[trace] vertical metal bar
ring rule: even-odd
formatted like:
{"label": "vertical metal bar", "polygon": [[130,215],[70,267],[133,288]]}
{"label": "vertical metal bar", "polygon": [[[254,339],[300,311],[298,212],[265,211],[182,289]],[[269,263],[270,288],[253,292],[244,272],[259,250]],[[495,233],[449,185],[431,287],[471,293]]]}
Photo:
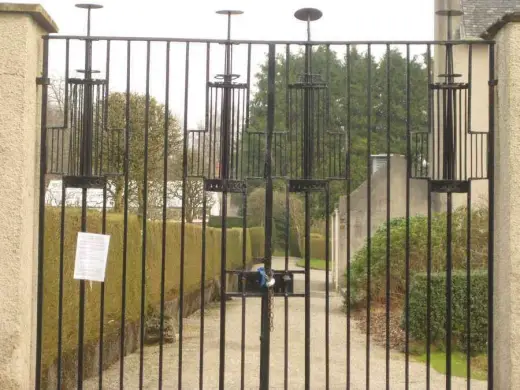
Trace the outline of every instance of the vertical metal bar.
{"label": "vertical metal bar", "polygon": [[446,267],[446,388],[447,390],[451,389],[451,377],[452,369],[451,364],[452,342],[452,272],[452,199],[452,194],[447,192],[447,237],[446,256],[447,260]]}
{"label": "vertical metal bar", "polygon": [[[83,377],[84,369],[83,364],[84,358],[83,354],[84,346],[84,322],[85,310],[85,281],[80,279],[79,286],[79,307],[78,330],[78,355],[77,378],[77,388],[80,390],[83,388]],[[87,224],[87,189],[82,187],[81,219],[81,232],[86,232]]]}
{"label": "vertical metal bar", "polygon": [[[431,182],[432,181],[428,180],[428,198],[427,203],[428,211],[427,224],[428,222],[427,233],[427,304],[426,308],[427,312],[426,349],[426,386],[427,390],[430,390],[431,360],[431,282],[432,260],[432,207]],[[428,136],[434,138],[436,134],[432,131],[434,118],[432,114],[433,96],[433,91],[430,87],[432,83],[431,62],[431,46],[428,44],[427,51],[427,57],[428,61],[427,65],[428,83]],[[434,151],[432,151],[431,155],[435,155]],[[430,179],[435,177],[430,175]],[[429,158],[426,160],[430,163]]]}
{"label": "vertical metal bar", "polygon": [[367,250],[366,254],[367,258],[367,308],[366,314],[367,318],[366,329],[366,386],[367,390],[370,388],[370,349],[371,317],[371,202],[372,177],[371,168],[371,143],[372,136],[371,132],[372,120],[372,98],[371,94],[372,84],[372,64],[371,45],[368,43],[367,52],[367,59],[368,63],[367,76],[367,156],[367,238]]}
{"label": "vertical metal bar", "polygon": [[427,217],[428,221],[427,232],[427,300],[427,312],[426,347],[426,388],[430,390],[431,364],[431,322],[432,318],[431,313],[432,298],[431,285],[432,263],[432,199],[431,182],[428,180],[428,213]]}
{"label": "vertical metal bar", "polygon": [[346,163],[347,173],[347,190],[346,213],[346,225],[347,235],[346,239],[347,257],[347,327],[346,359],[347,361],[346,374],[347,390],[350,389],[351,377],[351,366],[350,362],[351,358],[351,302],[351,269],[350,265],[351,261],[351,215],[350,211],[351,201],[351,187],[352,183],[351,160],[352,143],[351,134],[351,86],[352,82],[351,77],[352,70],[351,61],[351,49],[350,45],[347,45],[347,117],[347,159]]}
{"label": "vertical metal bar", "polygon": [[410,44],[406,44],[406,51],[407,66],[406,75],[406,108],[407,156],[406,197],[406,233],[405,256],[405,282],[406,286],[405,291],[405,329],[406,333],[405,338],[405,388],[408,390],[409,386],[409,324],[410,320],[409,305],[410,275],[410,187],[411,165],[410,135],[411,125],[411,121],[410,104],[411,100],[410,69]]}
{"label": "vertical metal bar", "polygon": [[326,186],[325,201],[325,258],[326,262],[325,283],[325,325],[325,388],[328,390],[330,387],[330,283],[329,273],[330,271],[330,184]]}
{"label": "vertical metal bar", "polygon": [[229,120],[230,126],[228,134],[228,144],[229,164],[229,168],[228,177],[233,179],[233,172],[235,167],[234,162],[234,158],[233,151],[234,153],[235,120],[235,88],[228,88],[228,102],[230,106],[229,115]]}
{"label": "vertical metal bar", "polygon": [[[289,309],[288,295],[286,294],[284,298],[284,390],[288,390],[288,382],[289,360]],[[289,264],[289,251],[290,229],[290,195],[289,186],[286,182],[285,195],[285,261],[284,268],[285,272],[288,272]]]}
{"label": "vertical metal bar", "polygon": [[[233,137],[232,143],[232,147],[234,155],[234,164],[233,177],[238,181],[239,175],[239,154],[240,148],[239,150],[240,142],[239,144],[240,136],[240,116],[242,107],[241,106],[241,99],[242,89],[238,88],[236,94],[236,103],[237,105],[236,116],[234,120],[236,124],[236,137]],[[233,103],[235,102],[234,98]]]}
{"label": "vertical metal bar", "polygon": [[[226,272],[227,258],[227,212],[228,194],[225,188],[222,192],[221,219],[221,256],[220,279],[220,337],[219,360],[219,389],[224,390],[225,386],[225,361],[226,339],[226,284],[227,276]],[[222,104],[220,134],[220,178],[223,182],[229,178],[229,149],[230,115],[231,104],[230,97],[230,89],[225,87],[222,93]],[[226,49],[226,70],[229,69],[229,53]]]}
{"label": "vertical metal bar", "polygon": [[[83,138],[81,147],[82,155],[80,166],[80,174],[84,176],[88,176],[92,174],[93,121],[92,112],[92,90],[93,86],[88,82],[92,80],[92,41],[89,36],[85,41],[85,83],[83,91],[84,92],[82,125],[83,127]],[[79,286],[79,297],[78,352],[77,381],[77,386],[79,390],[83,389],[83,379],[84,371],[83,362],[84,358],[83,354],[84,350],[85,292],[85,281],[80,279]],[[82,187],[81,225],[81,231],[86,233],[87,225],[87,189]]]}
{"label": "vertical metal bar", "polygon": [[212,160],[212,155],[213,149],[212,151],[213,131],[214,124],[213,113],[213,87],[208,86],[210,96],[209,115],[209,127],[207,130],[207,134],[209,135],[208,144],[208,152],[209,156],[208,161],[208,169],[206,177],[213,178],[214,174]]}
{"label": "vertical metal bar", "polygon": [[[99,352],[99,365],[98,369],[99,385],[99,389],[102,390],[103,386],[103,361],[104,357],[103,353],[104,339],[104,317],[105,295],[105,285],[104,281],[101,285],[100,300],[101,298],[100,317],[100,329]],[[107,128],[108,120],[108,104],[109,90],[110,68],[110,41],[107,41],[106,64],[106,86],[103,97],[104,103],[103,121],[101,130],[102,138]],[[107,202],[107,187],[108,183],[105,183],[103,190],[102,234],[106,234],[106,224]],[[102,165],[99,173],[103,171]]]}
{"label": "vertical metal bar", "polygon": [[433,179],[442,178],[443,172],[441,169],[441,164],[440,151],[442,147],[441,134],[442,121],[441,120],[441,113],[442,109],[440,95],[441,97],[441,90],[436,90],[434,93],[436,97],[436,106],[437,110],[436,121],[433,137],[433,156],[434,174],[432,177]]}
{"label": "vertical metal bar", "polygon": [[142,388],[144,383],[144,358],[145,314],[146,304],[145,306],[146,294],[146,266],[147,244],[147,221],[148,217],[147,213],[148,207],[148,153],[149,137],[150,85],[150,49],[151,43],[147,40],[146,65],[146,87],[145,98],[144,141],[143,192],[142,219],[142,237],[141,260],[141,302],[140,325],[140,354],[139,377],[139,388]]}
{"label": "vertical metal bar", "polygon": [[390,307],[391,303],[390,286],[390,271],[391,273],[390,264],[391,230],[391,208],[391,185],[390,181],[391,165],[390,157],[391,149],[391,80],[390,76],[391,72],[391,49],[388,43],[387,48],[386,76],[387,80],[386,91],[387,95],[386,108],[386,120],[387,132],[386,136],[387,158],[387,183],[386,190],[387,194],[386,211],[386,227],[387,231],[386,242],[386,294],[385,298],[386,302],[386,314],[385,321],[386,342],[385,361],[386,365],[385,369],[386,389],[389,390],[390,386]]}
{"label": "vertical metal bar", "polygon": [[217,161],[217,157],[216,159],[217,153],[216,151],[217,147],[217,123],[219,104],[219,93],[218,88],[213,88],[215,96],[214,115],[213,123],[214,127],[213,136],[214,139],[212,144],[213,148],[213,177],[217,177],[217,171],[216,167]]}
{"label": "vertical metal bar", "polygon": [[126,282],[127,270],[128,248],[128,220],[129,198],[128,194],[129,188],[129,173],[130,135],[131,128],[130,121],[130,102],[131,92],[130,94],[131,78],[130,68],[131,60],[131,41],[127,41],[127,65],[126,74],[127,78],[126,83],[125,122],[125,141],[124,164],[124,221],[123,244],[122,288],[121,330],[120,351],[120,379],[119,377],[120,390],[124,390],[124,368],[125,346],[126,311]]}
{"label": "vertical metal bar", "polygon": [[[286,45],[285,62],[285,111],[286,115],[285,120],[286,141],[291,142],[290,135],[292,121],[291,116],[290,87],[289,88],[290,80],[289,76],[290,66],[290,46],[289,44]],[[289,168],[289,172],[292,173],[292,149],[291,145],[286,142],[285,149],[289,148],[289,151],[285,153],[285,172],[282,173],[283,176],[289,175],[287,166]],[[287,161],[287,157],[290,159]]]}
{"label": "vertical metal bar", "polygon": [[249,122],[250,116],[250,95],[251,73],[251,52],[252,47],[250,43],[248,44],[247,65],[247,93],[246,114],[246,129],[248,129],[250,124]]}
{"label": "vertical metal bar", "polygon": [[166,254],[167,252],[167,224],[168,180],[168,166],[169,144],[169,129],[170,125],[169,121],[170,117],[169,110],[170,80],[170,42],[166,42],[165,99],[164,135],[163,154],[163,193],[162,216],[162,243],[161,262],[161,284],[160,288],[161,292],[160,305],[160,336],[159,357],[158,380],[158,388],[162,390],[163,378],[164,341],[164,327],[165,293]]}
{"label": "vertical metal bar", "polygon": [[[462,119],[462,90],[458,90],[458,100],[455,96],[454,104],[457,108],[457,101],[458,103],[458,128],[455,132],[455,142],[456,146],[453,151],[457,154],[454,157],[455,164],[459,164],[459,175],[455,178],[458,180],[462,180],[462,162],[461,158],[462,154],[462,141],[464,140],[463,133],[464,130],[462,124],[463,124]],[[455,128],[457,125],[455,123]]]}
{"label": "vertical metal bar", "polygon": [[66,188],[62,179],[62,198],[60,222],[60,253],[59,286],[58,316],[58,345],[57,368],[57,389],[61,389],[62,383],[62,356],[63,352],[62,350],[63,328],[63,287],[64,265],[64,246],[65,224]]}
{"label": "vertical metal bar", "polygon": [[493,304],[494,282],[494,180],[495,144],[495,87],[496,83],[495,76],[495,43],[490,43],[489,48],[489,113],[487,152],[488,190],[488,272],[488,348],[487,352],[488,360],[488,373],[487,377],[489,390],[493,390],[494,378],[494,359],[493,355],[494,347],[494,325],[493,318],[494,308]]}
{"label": "vertical metal bar", "polygon": [[[480,156],[482,157],[484,154],[484,139],[483,134],[479,134],[480,136],[479,138],[481,141]],[[482,158],[480,158],[480,175],[477,177],[483,177],[484,175],[484,159]]]}
{"label": "vertical metal bar", "polygon": [[[242,93],[242,103],[243,109],[241,125],[240,140],[240,172],[239,177],[244,180],[248,174],[244,172],[244,157],[246,154],[246,150],[244,145],[245,141],[247,128],[246,127],[246,114],[247,110],[246,103],[246,97],[249,93],[247,89]],[[249,154],[249,150],[247,150],[247,155]]]}
{"label": "vertical metal bar", "polygon": [[204,314],[205,306],[205,289],[206,267],[206,227],[207,211],[206,213],[207,205],[207,192],[203,188],[203,199],[202,222],[202,242],[201,265],[201,289],[200,330],[200,341],[199,362],[200,360],[199,369],[199,389],[202,390],[204,389],[204,378],[203,374],[204,370],[204,338],[205,318]]}
{"label": "vertical metal bar", "polygon": [[206,84],[205,97],[206,101],[205,110],[205,131],[208,131],[209,122],[209,118],[211,111],[209,108],[210,102],[209,90],[210,90],[209,86],[210,74],[210,64],[211,44],[208,42],[206,46]]}
{"label": "vertical metal bar", "polygon": [[326,114],[325,120],[324,135],[330,128],[330,115],[331,95],[332,91],[331,90],[331,59],[330,61],[331,55],[330,44],[326,44],[326,82],[327,90],[326,105],[325,116]]}
{"label": "vertical metal bar", "polygon": [[[310,205],[310,195],[307,190],[305,193],[305,250],[305,280],[304,284],[305,296],[305,342],[304,346],[305,354],[305,390],[310,390],[310,351],[311,329],[310,283],[310,245],[311,219],[310,214],[311,210]],[[310,137],[311,128],[313,124],[311,121],[311,97],[309,93],[309,88],[304,88],[304,95],[303,99],[304,111],[302,141],[303,175],[304,179],[310,179],[312,174],[312,154],[310,151],[310,145],[312,141]],[[309,43],[305,47],[305,78],[309,77],[312,47]]]}
{"label": "vertical metal bar", "polygon": [[[202,150],[202,160],[201,158],[203,168],[200,174],[205,177],[209,177],[209,169],[210,163],[208,163],[208,171],[205,170],[206,160],[205,156],[206,150],[206,139],[211,130],[210,131],[210,126],[211,109],[212,99],[210,95],[209,79],[210,77],[210,62],[211,48],[210,43],[207,43],[206,52],[206,96],[205,119],[205,126],[203,135]],[[208,159],[211,160],[211,157]]]}
{"label": "vertical metal bar", "polygon": [[[49,173],[53,173],[56,172],[56,162],[54,162],[58,160],[58,152],[56,152],[56,156],[54,156],[54,145],[56,137],[57,131],[54,127],[50,131],[51,150],[50,153],[50,168]],[[56,150],[58,150],[58,145],[57,143]]]}
{"label": "vertical metal bar", "polygon": [[101,90],[101,85],[97,84],[99,85],[95,85],[94,93],[94,97],[93,106],[95,103],[95,109],[93,123],[94,132],[93,137],[94,144],[93,147],[93,157],[95,160],[93,163],[93,175],[100,175],[101,173],[102,153],[102,144],[100,141],[100,117],[99,119],[100,111],[100,106],[101,98],[100,100]]}
{"label": "vertical metal bar", "polygon": [[[108,103],[109,99],[110,91],[110,72],[111,50],[111,41],[107,41],[106,66],[106,81],[104,99],[104,121],[102,129],[102,133],[108,131],[109,115]],[[116,172],[118,172],[117,168],[116,168],[114,163],[112,161],[112,168],[110,162],[107,167],[109,173],[112,169]],[[110,161],[110,155],[115,149],[111,150],[110,147],[107,152],[109,155],[107,158],[108,161]]]}
{"label": "vertical metal bar", "polygon": [[185,61],[184,112],[183,135],[183,143],[182,190],[181,232],[180,251],[180,267],[179,310],[179,321],[178,372],[178,389],[182,389],[182,385],[183,339],[184,297],[184,282],[185,260],[185,245],[186,211],[186,193],[188,165],[187,163],[188,143],[188,110],[189,96],[188,92],[189,76],[189,65],[190,43],[186,41],[185,54]]}
{"label": "vertical metal bar", "polygon": [[[264,260],[264,268],[267,275],[271,275],[272,249],[273,197],[272,166],[271,151],[275,122],[275,88],[276,48],[275,44],[269,44],[268,63],[268,77],[267,110],[266,145],[265,158],[265,170],[264,175],[266,183],[265,198],[265,225]],[[269,390],[270,352],[270,309],[268,303],[268,290],[266,287],[262,300],[262,305],[263,309],[261,314],[262,318],[260,362],[260,390]]]}
{"label": "vertical metal bar", "polygon": [[[242,288],[242,305],[241,322],[241,359],[240,376],[241,374],[240,389],[243,390],[245,387],[245,355],[246,333],[246,313],[245,282],[246,280],[243,274],[241,278]],[[244,190],[242,197],[243,206],[242,211],[243,218],[242,221],[242,238],[243,242],[242,249],[242,271],[245,272],[247,264],[246,263],[247,237],[247,190]]]}
{"label": "vertical metal bar", "polygon": [[[100,328],[99,351],[99,356],[98,377],[99,389],[102,390],[103,388],[103,360],[104,338],[104,323],[105,301],[105,282],[101,282],[100,291],[100,296],[101,300],[100,307]],[[102,234],[106,234],[107,230],[107,188],[108,182],[103,187],[103,195],[102,218]]]}
{"label": "vertical metal bar", "polygon": [[[36,371],[35,386],[36,390],[41,389],[42,355],[43,308],[43,289],[44,285],[43,278],[45,256],[44,255],[44,245],[45,239],[44,235],[45,221],[45,180],[47,157],[46,143],[47,135],[47,115],[48,89],[48,85],[42,85],[41,132],[40,142],[39,201],[38,242],[38,266],[37,289],[37,326],[36,349]],[[42,78],[48,79],[48,64],[49,44],[48,37],[43,37],[43,51]]]}
{"label": "vertical metal bar", "polygon": [[[67,128],[69,113],[69,80],[70,46],[70,39],[66,39],[66,47],[65,52],[66,57],[65,66],[65,81],[64,102],[63,106],[64,112],[64,121],[63,126],[65,130]],[[63,167],[63,160],[62,165]],[[62,151],[63,154],[63,148]]]}
{"label": "vertical metal bar", "polygon": [[467,389],[471,390],[471,221],[472,217],[471,212],[471,183],[467,195],[467,230],[466,257],[467,255],[466,264],[466,335],[467,339],[466,352],[466,368],[467,374],[466,378],[467,384]]}

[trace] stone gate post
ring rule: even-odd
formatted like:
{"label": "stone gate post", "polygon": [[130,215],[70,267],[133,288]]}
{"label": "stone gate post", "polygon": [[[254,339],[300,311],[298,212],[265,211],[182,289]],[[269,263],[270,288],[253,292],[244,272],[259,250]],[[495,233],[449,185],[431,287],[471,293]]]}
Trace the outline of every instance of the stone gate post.
{"label": "stone gate post", "polygon": [[507,15],[490,29],[490,37],[496,40],[496,76],[498,83],[496,90],[495,164],[494,223],[495,240],[494,275],[494,373],[493,388],[503,390],[520,388],[520,222],[520,72],[520,13]]}
{"label": "stone gate post", "polygon": [[0,389],[29,389],[34,387],[35,338],[36,330],[36,296],[38,217],[40,121],[40,106],[41,88],[36,85],[36,78],[40,76],[42,61],[42,35],[57,32],[56,25],[41,6],[33,4],[0,3],[0,192]]}

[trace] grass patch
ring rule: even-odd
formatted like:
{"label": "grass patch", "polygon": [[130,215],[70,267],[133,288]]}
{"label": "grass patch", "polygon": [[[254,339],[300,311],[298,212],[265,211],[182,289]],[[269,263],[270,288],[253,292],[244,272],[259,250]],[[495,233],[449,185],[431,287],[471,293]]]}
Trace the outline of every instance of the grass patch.
{"label": "grass patch", "polygon": [[[325,260],[317,259],[311,259],[310,262],[310,268],[316,270],[323,270],[323,271],[327,270],[327,263]],[[305,259],[299,259],[296,264],[299,267],[305,268]]]}
{"label": "grass patch", "polygon": [[[487,380],[487,355],[479,355],[471,358],[471,379],[480,380]],[[465,354],[461,352],[452,352],[451,357],[452,376],[467,378],[467,358]],[[446,374],[446,353],[444,352],[435,351],[430,353],[430,366],[436,371],[442,374]],[[427,362],[427,357],[426,353],[418,355],[412,355],[412,357],[421,362]]]}

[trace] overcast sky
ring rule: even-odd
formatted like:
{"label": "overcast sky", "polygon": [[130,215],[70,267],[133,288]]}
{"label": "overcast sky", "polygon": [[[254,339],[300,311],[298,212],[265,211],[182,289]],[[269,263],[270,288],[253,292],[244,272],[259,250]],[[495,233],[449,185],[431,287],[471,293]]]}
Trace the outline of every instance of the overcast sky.
{"label": "overcast sky", "polygon": [[[298,0],[190,0],[186,1],[164,0],[100,0],[95,3],[104,5],[104,9],[93,11],[92,35],[152,37],[210,38],[224,39],[226,35],[226,18],[214,13],[220,9],[240,9],[245,13],[233,19],[232,37],[236,39],[253,40],[304,40],[306,36],[305,24],[293,18],[294,11],[302,7],[318,7],[323,13],[323,18],[312,25],[312,40],[358,41],[363,40],[433,40],[434,0],[367,0],[355,1],[323,0],[313,2]],[[190,68],[189,124],[192,128],[204,117],[205,46],[192,45],[190,56]],[[59,26],[60,34],[73,35],[83,35],[86,31],[86,12],[73,6],[79,1],[61,0],[43,0],[39,1]],[[176,115],[182,116],[184,88],[184,46],[179,45],[171,48],[171,106]],[[165,58],[165,44],[152,44],[152,55],[150,87],[151,94],[164,102]],[[126,81],[126,46],[121,42],[111,47],[111,90],[124,90]],[[132,49],[132,90],[144,91],[146,76],[146,44],[136,44]],[[51,75],[63,73],[64,55],[64,45],[58,43],[51,47],[50,69]],[[81,44],[71,43],[71,77],[76,76],[72,71],[81,68],[83,62]],[[104,43],[98,43],[94,53],[94,65],[104,73],[106,47]],[[216,46],[212,52],[212,74],[222,70],[218,56],[222,49]],[[245,49],[237,49],[235,67],[239,68],[244,65]],[[265,47],[253,52],[253,66],[264,59],[262,55]],[[237,69],[237,73],[246,74],[244,69]]]}

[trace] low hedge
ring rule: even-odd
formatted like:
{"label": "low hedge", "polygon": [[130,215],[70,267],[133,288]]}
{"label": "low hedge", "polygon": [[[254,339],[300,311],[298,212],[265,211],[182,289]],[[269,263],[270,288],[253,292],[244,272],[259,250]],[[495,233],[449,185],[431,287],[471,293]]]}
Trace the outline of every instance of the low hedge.
{"label": "low hedge", "polygon": [[[471,282],[470,289],[470,354],[484,353],[487,349],[488,331],[488,275],[485,270],[471,272],[470,277]],[[467,273],[463,271],[457,271],[452,273],[452,343],[453,349],[468,353],[467,322]],[[426,273],[415,274],[411,282],[409,314],[409,333],[412,340],[419,341],[427,341],[427,301],[428,281]],[[435,273],[431,275],[431,314],[430,331],[431,343],[441,350],[445,350],[446,334],[446,272],[441,273]],[[403,329],[405,324],[405,314],[403,311],[402,324]]]}
{"label": "low hedge", "polygon": [[[406,218],[397,218],[390,221],[390,243],[389,250],[390,272],[390,288],[391,298],[401,299],[405,293],[406,273]],[[387,224],[383,223],[371,238],[371,254],[370,258],[371,268],[371,301],[384,303],[386,299]],[[427,268],[428,230],[428,219],[424,216],[416,216],[409,219],[409,264],[411,276],[417,273],[426,272]],[[488,222],[488,213],[486,209],[474,209],[471,218],[471,259],[472,269],[487,269]],[[367,242],[354,256],[351,263],[351,307],[365,307],[367,292]],[[452,257],[454,270],[462,270],[466,268],[467,252],[467,213],[465,208],[459,208],[452,213]],[[431,226],[432,248],[432,272],[440,272],[446,270],[446,243],[447,239],[446,220],[446,212],[432,215]]]}
{"label": "low hedge", "polygon": [[[139,321],[141,313],[142,244],[141,224],[136,216],[130,215],[128,219],[128,239],[126,263],[123,258],[124,218],[119,214],[107,214],[107,233],[111,236],[105,283],[104,320],[104,334],[107,338],[120,332],[122,308],[123,268],[126,264],[126,303],[125,307],[126,323]],[[48,208],[45,213],[45,228],[43,305],[42,369],[47,369],[56,361],[58,354],[58,311],[60,276],[60,230],[61,214],[60,209]],[[62,351],[64,357],[74,355],[78,338],[79,281],[73,279],[76,238],[81,226],[79,209],[67,209],[64,221],[62,296],[63,300],[62,319]],[[147,248],[145,262],[145,308],[159,306],[161,297],[162,241],[163,228],[162,222],[147,221]],[[202,230],[199,225],[185,224],[184,294],[196,291],[200,288],[201,278]],[[168,301],[178,296],[180,287],[180,249],[181,223],[168,221],[166,228],[165,297]],[[94,343],[99,339],[100,317],[100,300],[101,283],[87,283],[85,294],[85,344]],[[219,229],[206,228],[206,282],[218,278],[220,273],[220,254],[221,234]],[[242,229],[230,229],[227,234],[227,269],[240,268],[242,264]],[[101,233],[101,213],[90,210],[87,220],[87,232]],[[247,238],[246,263],[251,260],[251,240]]]}

